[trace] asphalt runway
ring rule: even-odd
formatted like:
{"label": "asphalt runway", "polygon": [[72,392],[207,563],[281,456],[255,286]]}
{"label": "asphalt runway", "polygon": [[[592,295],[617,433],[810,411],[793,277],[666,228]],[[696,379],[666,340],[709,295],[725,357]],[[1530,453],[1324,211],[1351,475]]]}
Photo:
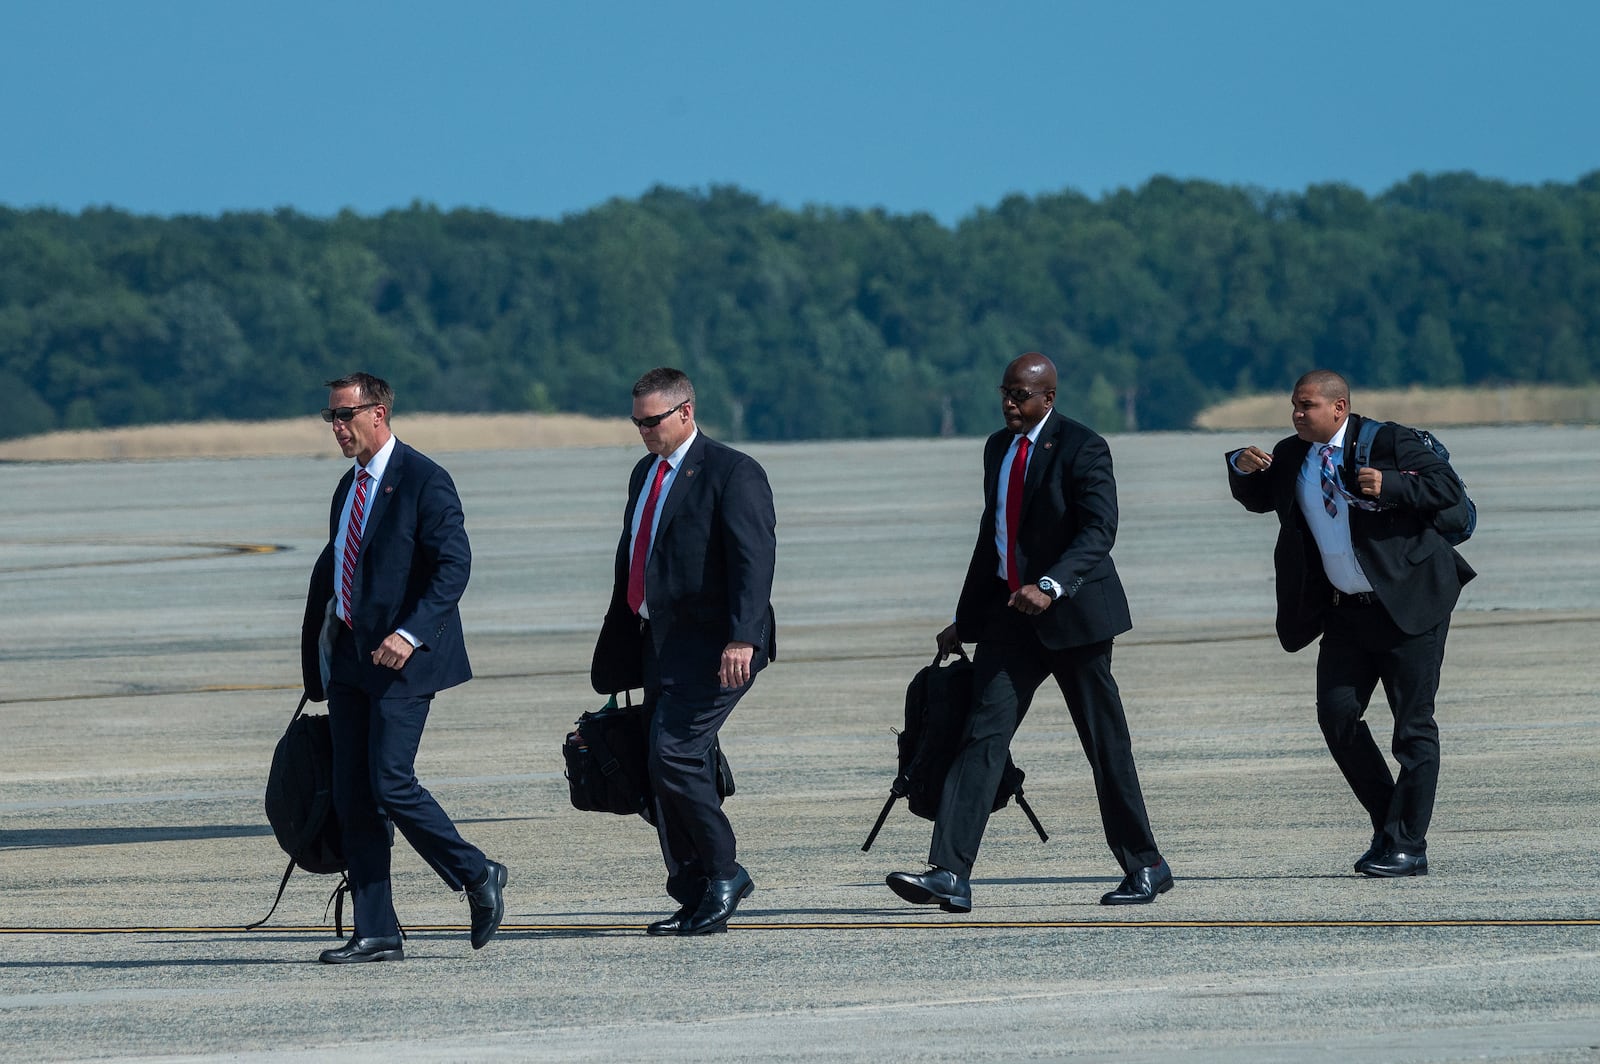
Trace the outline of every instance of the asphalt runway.
{"label": "asphalt runway", "polygon": [[411,933],[404,964],[326,967],[328,878],[297,874],[268,927],[245,931],[269,906],[284,864],[260,810],[266,764],[299,696],[297,631],[309,569],[321,545],[340,458],[0,465],[0,1058],[20,1060],[578,1060],[1571,1061],[1600,1059],[1599,704],[1594,648],[1600,629],[1600,429],[1520,426],[1444,432],[1482,516],[1465,554],[1480,573],[1455,613],[1439,707],[1444,764],[1426,879],[1373,882],[1350,871],[1370,832],[1322,745],[1312,706],[1314,650],[1285,655],[1271,634],[1273,519],[1247,514],[1226,493],[1222,451],[1282,434],[1158,434],[1112,438],[1123,512],[1116,554],[1136,620],[1115,655],[1152,822],[1178,883],[1153,906],[1107,910],[1095,902],[1119,877],[1101,836],[1088,771],[1059,696],[1043,691],[1013,749],[1050,840],[1042,845],[1015,808],[995,814],[974,876],[975,912],[960,919],[902,904],[882,884],[887,871],[922,868],[930,825],[897,808],[870,854],[859,848],[889,788],[904,688],[951,612],[981,506],[979,440],[758,446],[779,506],[779,662],[764,674],[723,733],[739,786],[728,807],[757,888],[726,935],[681,941],[646,938],[642,925],[669,910],[653,834],[642,821],[570,809],[558,747],[575,716],[601,702],[586,685],[634,448],[445,455],[461,488],[476,564],[463,611],[477,679],[437,699],[418,771],[470,839],[510,867],[506,929],[481,953],[466,943],[466,909],[402,843],[395,851],[396,904]]}

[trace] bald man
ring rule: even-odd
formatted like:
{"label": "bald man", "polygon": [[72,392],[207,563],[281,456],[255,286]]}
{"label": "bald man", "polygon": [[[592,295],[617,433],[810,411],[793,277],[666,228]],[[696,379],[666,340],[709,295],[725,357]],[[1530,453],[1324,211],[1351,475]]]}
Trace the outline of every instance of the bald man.
{"label": "bald man", "polygon": [[925,873],[892,872],[885,881],[897,895],[915,904],[936,904],[949,913],[971,911],[970,875],[1014,736],[1039,686],[1052,675],[1060,688],[1093,772],[1105,837],[1124,875],[1119,886],[1099,899],[1106,905],[1149,903],[1172,886],[1173,878],[1153,839],[1136,770],[1123,705],[1110,668],[1114,636],[1132,629],[1127,600],[1110,555],[1119,515],[1107,441],[1086,426],[1053,412],[1057,380],[1055,366],[1043,354],[1027,353],[1009,364],[999,388],[1004,426],[987,440],[984,455],[984,513],[953,623],[936,636],[940,658],[976,641],[974,709],[943,790]]}

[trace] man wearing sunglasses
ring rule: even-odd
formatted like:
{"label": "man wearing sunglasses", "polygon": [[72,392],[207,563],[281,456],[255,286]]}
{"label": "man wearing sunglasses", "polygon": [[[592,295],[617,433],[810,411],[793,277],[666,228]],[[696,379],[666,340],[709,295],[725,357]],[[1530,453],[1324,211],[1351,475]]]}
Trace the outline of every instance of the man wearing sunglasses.
{"label": "man wearing sunglasses", "polygon": [[458,605],[470,577],[470,549],[457,491],[448,472],[392,435],[389,420],[395,396],[387,381],[360,372],[328,382],[329,406],[321,412],[344,456],[356,460],[333,493],[329,542],[313,569],[302,633],[302,665],[306,691],[313,701],[328,701],[333,747],[333,802],[341,824],[354,910],[352,939],[343,947],[322,952],[324,964],[403,960],[402,942],[390,886],[391,822],[451,889],[467,893],[473,949],[484,946],[501,925],[506,869],[463,840],[448,816],[415,777],[414,762],[434,694],[471,679]]}
{"label": "man wearing sunglasses", "polygon": [[886,883],[902,899],[959,913],[972,909],[970,875],[1006,763],[1012,739],[1043,680],[1055,677],[1092,768],[1105,837],[1125,876],[1118,887],[1100,898],[1103,905],[1147,904],[1172,887],[1173,878],[1153,839],[1135,766],[1124,709],[1110,668],[1113,638],[1132,627],[1124,591],[1110,555],[1119,514],[1107,441],[1084,425],[1053,412],[1057,380],[1055,366],[1042,354],[1028,352],[1009,364],[1000,387],[1002,428],[987,440],[984,455],[984,508],[977,540],[952,624],[936,636],[940,659],[974,641],[974,705],[956,757],[944,782],[926,873],[892,872]]}
{"label": "man wearing sunglasses", "polygon": [[647,928],[649,935],[697,935],[725,931],[728,919],[754,887],[749,874],[736,860],[736,840],[717,793],[715,748],[719,730],[764,665],[775,658],[775,619],[770,601],[775,561],[775,511],[767,476],[757,461],[697,431],[693,383],[679,370],[659,367],[643,375],[633,387],[632,418],[649,453],[633,467],[615,564],[613,594],[596,647],[591,679],[598,693],[615,693],[641,687],[653,708],[649,758],[657,832],[667,871],[666,891],[680,908]]}

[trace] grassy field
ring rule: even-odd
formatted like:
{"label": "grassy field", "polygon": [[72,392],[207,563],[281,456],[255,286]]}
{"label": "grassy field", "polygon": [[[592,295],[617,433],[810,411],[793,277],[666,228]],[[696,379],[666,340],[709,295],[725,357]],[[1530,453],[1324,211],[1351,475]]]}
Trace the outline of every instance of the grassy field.
{"label": "grassy field", "polygon": [[[1499,388],[1471,389],[1462,388],[1355,391],[1352,397],[1353,410],[1364,415],[1416,425],[1441,426],[1521,424],[1600,424],[1600,387],[1579,388],[1516,386]],[[1206,409],[1195,419],[1197,429],[1287,428],[1289,421],[1289,396],[1283,395],[1241,397]]]}
{"label": "grassy field", "polygon": [[[204,422],[54,433],[0,442],[0,461],[75,461],[207,457],[323,456],[335,450],[328,427],[313,417],[264,422]],[[1600,388],[1518,387],[1489,389],[1417,389],[1359,392],[1354,396],[1357,413],[1429,427],[1510,424],[1600,424]],[[414,414],[395,419],[396,434],[426,452],[541,449],[638,444],[637,432],[624,418],[606,419],[564,414]],[[1288,426],[1288,396],[1250,396],[1210,407],[1196,418],[1196,428],[1208,430],[1273,429]]]}

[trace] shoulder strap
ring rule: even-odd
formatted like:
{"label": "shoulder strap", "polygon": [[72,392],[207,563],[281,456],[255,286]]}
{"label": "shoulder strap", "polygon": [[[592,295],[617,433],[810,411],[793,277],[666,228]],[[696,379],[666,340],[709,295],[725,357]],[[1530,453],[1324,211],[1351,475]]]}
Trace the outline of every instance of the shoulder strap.
{"label": "shoulder strap", "polygon": [[1359,428],[1354,450],[1354,459],[1357,467],[1370,466],[1370,458],[1373,442],[1382,423],[1373,419],[1363,418]]}

